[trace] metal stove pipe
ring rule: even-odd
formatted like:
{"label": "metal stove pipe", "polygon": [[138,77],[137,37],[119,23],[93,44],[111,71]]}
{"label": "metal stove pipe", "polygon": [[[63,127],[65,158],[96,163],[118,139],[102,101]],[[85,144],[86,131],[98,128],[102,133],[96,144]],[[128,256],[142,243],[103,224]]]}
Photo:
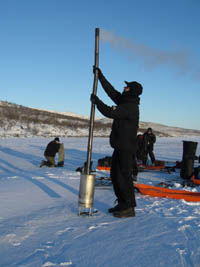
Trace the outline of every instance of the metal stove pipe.
{"label": "metal stove pipe", "polygon": [[[93,136],[94,123],[95,113],[95,104],[91,103],[91,109],[90,118],[89,131],[88,144],[87,155],[86,168],[85,172],[88,176],[90,173],[92,148]],[[95,64],[94,62],[95,67],[99,67],[99,28],[96,28],[95,31]],[[95,96],[97,92],[98,76],[98,72],[96,71],[94,75],[93,90],[93,94],[95,94]]]}
{"label": "metal stove pipe", "polygon": [[[96,176],[97,175],[89,173],[91,172],[91,158],[92,152],[93,132],[94,126],[95,110],[95,106],[92,102],[91,105],[91,111],[90,116],[89,133],[88,142],[87,155],[87,159],[83,174],[82,172],[81,175],[80,181],[79,196],[79,203],[78,201],[79,209],[79,215],[81,215],[81,209],[84,208],[89,209],[89,215],[92,215],[92,211],[94,195],[94,191],[95,185]],[[96,28],[95,31],[95,64],[94,62],[95,67],[99,67],[99,28]],[[93,90],[93,94],[95,94],[95,96],[97,91],[98,77],[98,73],[97,70],[94,74]]]}

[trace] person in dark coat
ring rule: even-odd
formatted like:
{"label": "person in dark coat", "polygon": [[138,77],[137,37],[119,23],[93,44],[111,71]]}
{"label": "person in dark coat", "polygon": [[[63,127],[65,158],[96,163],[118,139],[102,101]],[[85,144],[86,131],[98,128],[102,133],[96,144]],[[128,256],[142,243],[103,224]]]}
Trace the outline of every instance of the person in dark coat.
{"label": "person in dark coat", "polygon": [[146,164],[146,160],[145,145],[143,135],[144,134],[138,134],[137,139],[137,149],[136,156],[137,160],[143,161],[141,162],[144,164]]}
{"label": "person in dark coat", "polygon": [[152,128],[148,128],[146,132],[143,135],[145,150],[145,166],[146,164],[148,159],[148,155],[149,155],[153,166],[155,163],[155,158],[153,150],[154,150],[154,144],[156,141],[156,137],[152,130]]}
{"label": "person in dark coat", "polygon": [[132,176],[133,168],[133,159],[135,161],[137,132],[139,123],[139,106],[140,100],[139,95],[142,94],[142,85],[135,81],[133,82],[125,82],[126,84],[122,93],[118,92],[106,79],[99,68],[94,68],[94,72],[98,71],[98,78],[103,88],[107,94],[113,101],[117,105],[110,107],[103,103],[96,95],[92,94],[91,99],[92,103],[96,105],[98,110],[106,117],[113,119],[112,128],[110,136],[110,145],[114,150],[112,156],[111,172],[110,174],[114,190],[118,203],[115,207],[109,209],[108,211],[116,217],[131,217],[136,215],[134,209],[136,205]]}
{"label": "person in dark coat", "polygon": [[40,166],[41,167],[45,165],[49,167],[54,167],[56,166],[55,159],[56,154],[59,150],[60,146],[60,141],[58,137],[55,138],[55,139],[48,143],[48,144],[45,150],[44,155],[47,160],[48,161],[45,161],[43,160]]}

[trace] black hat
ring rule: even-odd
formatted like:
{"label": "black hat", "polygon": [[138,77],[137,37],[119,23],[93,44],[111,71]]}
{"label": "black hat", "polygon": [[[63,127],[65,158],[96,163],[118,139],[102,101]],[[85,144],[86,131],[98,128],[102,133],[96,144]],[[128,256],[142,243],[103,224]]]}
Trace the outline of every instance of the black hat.
{"label": "black hat", "polygon": [[59,138],[57,137],[53,140],[56,141],[60,142]]}
{"label": "black hat", "polygon": [[128,87],[138,95],[142,94],[143,88],[141,84],[135,81],[129,82],[125,81],[125,82],[127,86]]}

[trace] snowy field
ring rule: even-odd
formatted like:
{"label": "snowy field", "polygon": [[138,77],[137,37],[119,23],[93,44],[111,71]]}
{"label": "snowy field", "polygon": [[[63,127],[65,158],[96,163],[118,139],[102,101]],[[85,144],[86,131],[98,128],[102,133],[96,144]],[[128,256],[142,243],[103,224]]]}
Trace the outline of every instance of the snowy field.
{"label": "snowy field", "polygon": [[[26,267],[54,266],[87,267],[123,267],[127,266],[140,267],[172,266],[183,267],[200,267],[200,203],[188,202],[181,200],[175,200],[163,198],[153,198],[136,193],[136,217],[122,219],[114,217],[107,213],[107,209],[114,205],[115,198],[112,187],[95,187],[94,207],[100,211],[91,217],[78,217],[78,200],[80,173],[76,172],[76,168],[82,166],[86,159],[87,143],[87,138],[60,138],[65,147],[65,166],[61,168],[39,168],[45,147],[54,138],[9,138],[0,140],[0,267],[7,267],[13,266]],[[191,137],[189,138],[159,138],[155,146],[155,152],[156,158],[171,161],[182,160],[182,140],[186,140],[200,142],[200,138]],[[174,181],[180,181],[179,172],[169,174],[163,171],[148,171],[139,173],[138,181],[142,183],[155,184],[159,182]],[[93,145],[93,168],[95,168],[98,159],[113,154],[107,138],[95,138]],[[200,192],[199,187],[185,189]],[[103,172],[97,172],[97,176],[105,175]],[[200,155],[200,145],[198,145],[197,154]]]}

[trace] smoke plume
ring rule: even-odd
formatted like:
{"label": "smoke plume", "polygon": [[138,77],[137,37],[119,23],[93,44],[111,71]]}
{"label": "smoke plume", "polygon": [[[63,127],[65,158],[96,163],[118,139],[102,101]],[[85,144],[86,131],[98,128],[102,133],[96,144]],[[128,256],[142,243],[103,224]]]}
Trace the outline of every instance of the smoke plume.
{"label": "smoke plume", "polygon": [[190,70],[193,65],[191,61],[191,57],[189,53],[177,51],[168,51],[155,49],[147,45],[140,43],[133,39],[130,41],[127,39],[120,36],[115,35],[115,34],[101,28],[100,33],[100,40],[104,42],[109,43],[116,49],[120,49],[128,53],[129,57],[133,60],[137,60],[142,63],[151,68],[156,67],[160,65],[167,65],[176,68],[180,73]]}

